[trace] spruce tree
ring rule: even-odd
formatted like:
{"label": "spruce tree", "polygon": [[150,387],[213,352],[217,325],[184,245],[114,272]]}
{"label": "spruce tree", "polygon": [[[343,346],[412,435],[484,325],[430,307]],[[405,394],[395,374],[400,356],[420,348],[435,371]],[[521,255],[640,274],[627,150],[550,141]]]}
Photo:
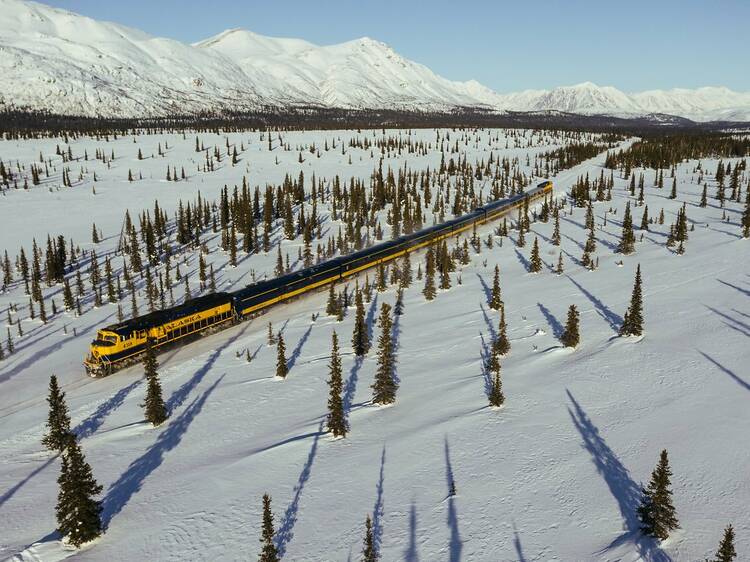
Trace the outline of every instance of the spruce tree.
{"label": "spruce tree", "polygon": [[502,389],[502,384],[500,374],[501,370],[499,362],[495,358],[496,368],[491,371],[494,375],[489,395],[489,402],[491,407],[501,407],[505,399]]}
{"label": "spruce tree", "polygon": [[642,490],[642,499],[637,511],[641,524],[641,530],[647,535],[663,540],[668,538],[669,532],[679,528],[676,512],[672,503],[671,478],[672,474],[669,464],[667,450],[661,452],[659,463],[652,473],[648,487]]}
{"label": "spruce tree", "polygon": [[630,208],[630,203],[629,200],[626,204],[622,225],[622,233],[620,242],[618,246],[618,252],[627,255],[633,253],[635,249],[635,236],[633,230],[632,218]]}
{"label": "spruce tree", "polygon": [[262,545],[261,553],[259,558],[259,562],[278,562],[280,560],[277,549],[274,543],[274,536],[275,534],[273,521],[274,519],[271,509],[271,497],[267,494],[263,494],[263,506],[262,529],[260,541]]}
{"label": "spruce tree", "polygon": [[367,514],[365,525],[365,534],[363,542],[362,558],[362,562],[376,562],[379,558],[373,535],[372,522],[369,514]]}
{"label": "spruce tree", "polygon": [[725,528],[723,537],[719,545],[718,549],[712,562],[732,562],[737,556],[736,550],[734,544],[734,533],[733,526],[730,524]]}
{"label": "spruce tree", "polygon": [[568,310],[567,319],[564,331],[560,339],[562,344],[566,347],[576,348],[580,341],[579,330],[579,314],[576,306],[571,304]]}
{"label": "spruce tree", "polygon": [[335,291],[335,287],[333,283],[329,287],[329,292],[326,307],[326,314],[330,316],[338,316],[339,312],[339,303]]}
{"label": "spruce tree", "polygon": [[373,385],[371,387],[373,390],[373,403],[381,405],[386,405],[395,402],[397,386],[394,376],[395,362],[393,347],[392,330],[391,307],[387,303],[383,303],[378,321],[381,332],[378,342],[377,361],[377,369]]}
{"label": "spruce tree", "polygon": [[741,222],[742,226],[743,238],[747,239],[750,238],[750,186],[746,191],[746,201],[744,213],[743,213]]}
{"label": "spruce tree", "polygon": [[704,183],[700,201],[699,206],[704,209],[707,205],[707,185],[708,184]]}
{"label": "spruce tree", "polygon": [[531,255],[530,262],[529,271],[532,273],[537,273],[542,271],[542,262],[539,250],[538,237],[535,237]]}
{"label": "spruce tree", "polygon": [[347,432],[347,425],[345,417],[342,396],[343,385],[342,378],[342,370],[338,344],[338,339],[335,330],[332,335],[332,340],[331,361],[329,365],[330,378],[328,382],[330,389],[328,404],[328,413],[327,422],[328,430],[332,433],[334,437],[345,437]]}
{"label": "spruce tree", "polygon": [[76,547],[93,540],[102,534],[103,530],[100,516],[101,512],[100,502],[93,498],[102,492],[102,487],[94,479],[90,465],[86,461],[80,446],[74,439],[70,439],[62,456],[62,466],[60,475],[58,479],[59,489],[56,508],[57,530],[71,544]]}
{"label": "spruce tree", "polygon": [[368,330],[366,322],[362,293],[357,286],[355,294],[355,303],[356,309],[352,339],[352,347],[356,356],[361,357],[365,355],[369,350],[370,344]]}
{"label": "spruce tree", "polygon": [[433,300],[436,294],[435,281],[435,255],[433,247],[431,245],[427,251],[426,255],[425,276],[425,284],[422,292],[426,300]]}
{"label": "spruce tree", "polygon": [[564,272],[563,257],[562,250],[559,254],[556,270],[556,274],[560,275]]}
{"label": "spruce tree", "polygon": [[560,229],[559,214],[559,210],[555,207],[554,216],[555,220],[554,225],[554,229],[551,237],[553,245],[559,246],[561,241]]}
{"label": "spruce tree", "polygon": [[403,315],[404,310],[403,289],[402,287],[399,287],[397,291],[397,296],[396,301],[394,307],[394,314],[398,316]]}
{"label": "spruce tree", "polygon": [[510,351],[511,345],[507,335],[507,328],[505,316],[504,305],[502,305],[500,311],[500,320],[497,335],[493,343],[493,347],[497,354],[504,357]]}
{"label": "spruce tree", "polygon": [[286,353],[286,348],[282,333],[280,331],[277,337],[277,353],[276,376],[283,379],[287,377],[288,371],[288,364],[285,353]]}
{"label": "spruce tree", "polygon": [[499,266],[495,264],[493,282],[490,301],[488,306],[492,309],[497,310],[501,309],[502,303],[500,283],[500,277]]}
{"label": "spruce tree", "polygon": [[146,347],[144,359],[144,373],[147,383],[147,388],[145,401],[143,405],[145,414],[145,419],[155,427],[161,424],[168,418],[168,413],[162,395],[162,390],[157,371],[158,366],[152,340],[149,338],[146,343]]}
{"label": "spruce tree", "polygon": [[643,314],[642,291],[642,286],[640,264],[638,264],[629,308],[625,314],[620,331],[620,336],[627,336],[631,335],[638,336],[642,335],[643,331]]}
{"label": "spruce tree", "polygon": [[47,400],[49,407],[48,419],[46,425],[48,429],[42,440],[42,444],[48,449],[54,451],[63,452],[71,441],[76,439],[70,428],[70,418],[65,400],[65,394],[60,388],[56,376],[51,375],[49,385],[49,394]]}

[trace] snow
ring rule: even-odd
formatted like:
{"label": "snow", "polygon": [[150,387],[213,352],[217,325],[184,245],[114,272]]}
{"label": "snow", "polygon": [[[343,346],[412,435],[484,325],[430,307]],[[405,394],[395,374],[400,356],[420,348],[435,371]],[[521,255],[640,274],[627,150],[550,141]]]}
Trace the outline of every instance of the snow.
{"label": "snow", "polygon": [[[93,310],[87,300],[81,319],[60,312],[46,325],[25,319],[22,339],[12,327],[17,353],[0,363],[0,557],[18,560],[184,560],[253,559],[259,550],[261,494],[272,494],[278,542],[286,560],[353,560],[359,557],[366,513],[371,513],[383,560],[696,560],[712,555],[727,523],[734,523],[740,559],[750,550],[747,426],[750,297],[749,241],[739,239],[740,204],[727,202],[728,224],[713,199],[701,210],[694,161],[678,165],[678,199],[652,187],[653,171],[646,171],[646,201],[652,218],[664,207],[666,224],[652,226],[631,257],[614,254],[629,183],[615,174],[614,201],[595,204],[599,269],[591,273],[574,262],[582,253],[584,209],[561,218],[565,274],[528,274],[524,266],[536,235],[547,267],[556,265],[557,249],[548,242],[553,224],[534,223],[525,248],[515,248],[512,236],[477,255],[451,277],[452,288],[426,303],[417,280],[405,293],[405,314],[396,320],[399,388],[395,405],[382,409],[369,404],[375,365],[374,351],[362,361],[351,355],[352,309],[341,324],[325,315],[325,291],[276,308],[258,318],[160,356],[160,374],[171,417],[161,428],[144,424],[142,370],[136,366],[104,379],[87,379],[80,364],[94,330],[114,318],[114,304]],[[103,229],[106,239],[96,247],[98,255],[114,250],[125,208],[133,215],[153,207],[154,197],[168,213],[200,192],[211,200],[246,176],[250,186],[282,182],[284,175],[327,178],[369,177],[381,155],[347,147],[349,138],[381,138],[381,131],[283,132],[292,150],[270,150],[257,133],[230,133],[229,142],[246,145],[238,167],[224,161],[213,173],[196,173],[195,135],[169,135],[70,140],[74,157],[88,150],[89,160],[71,163],[74,188],[60,188],[61,162],[41,187],[7,191],[0,201],[1,246],[11,253],[60,232],[90,249],[91,221]],[[106,535],[79,551],[65,549],[53,531],[59,459],[42,450],[48,376],[55,372],[66,392],[74,425],[103,492]],[[635,513],[640,482],[647,481],[662,448],[669,449],[675,502],[682,530],[662,546],[639,538]],[[481,359],[499,320],[484,296],[499,263],[512,352],[501,363],[506,404],[499,410],[488,408]],[[513,131],[451,132],[471,162],[490,155],[524,159],[569,141],[549,133],[526,131],[520,148],[514,148]],[[350,434],[336,441],[324,433],[331,331],[340,336]],[[242,259],[237,269],[228,268],[217,235],[205,236],[221,289],[232,289],[273,270],[276,250]],[[643,270],[646,334],[641,340],[615,336],[627,306],[637,263]],[[0,158],[15,167],[53,156],[60,139],[0,142]],[[683,257],[665,249],[666,232],[684,200],[694,226]],[[575,351],[561,349],[556,337],[570,303],[580,310],[582,343]],[[284,333],[291,368],[287,380],[274,381],[276,350],[266,344],[267,322]],[[436,169],[441,155],[434,148],[427,156],[388,154],[383,168]],[[583,173],[599,176],[603,155],[552,178],[560,195]],[[336,140],[337,148],[299,163],[297,148]],[[26,318],[22,285],[0,296],[0,312],[15,301]],[[163,181],[166,164],[187,168],[188,182]],[[381,303],[396,301],[391,287],[367,306],[371,324]],[[435,130],[384,132],[432,142]],[[92,158],[97,147],[117,155],[110,168]],[[225,135],[199,134],[206,147],[224,147]],[[144,181],[125,182],[128,168],[143,172]],[[300,240],[282,242],[293,262]],[[88,170],[82,183],[75,181],[79,165]],[[150,157],[168,141],[166,157]],[[703,160],[702,168],[714,172],[716,160]],[[456,482],[457,496],[448,497],[450,480]],[[95,169],[99,179],[93,196],[91,176]],[[48,300],[60,287],[44,288]],[[424,253],[412,257],[414,272]],[[643,209],[633,209],[636,226]],[[248,366],[244,351],[256,356]],[[147,158],[136,160],[138,146]]]}
{"label": "snow", "polygon": [[268,37],[242,29],[231,29],[192,45],[149,35],[143,32],[110,22],[101,22],[66,11],[23,0],[0,0],[0,70],[4,78],[0,86],[0,108],[39,109],[67,115],[138,117],[205,112],[250,111],[269,106],[281,108],[303,106],[424,111],[470,107],[496,111],[557,111],[637,117],[657,113],[685,117],[698,121],[721,120],[750,121],[750,92],[735,92],[723,87],[663,90],[629,93],[588,82],[546,90],[531,90],[515,93],[498,93],[473,80],[458,83],[437,75],[425,66],[405,58],[383,43],[367,37],[323,47],[299,39]]}

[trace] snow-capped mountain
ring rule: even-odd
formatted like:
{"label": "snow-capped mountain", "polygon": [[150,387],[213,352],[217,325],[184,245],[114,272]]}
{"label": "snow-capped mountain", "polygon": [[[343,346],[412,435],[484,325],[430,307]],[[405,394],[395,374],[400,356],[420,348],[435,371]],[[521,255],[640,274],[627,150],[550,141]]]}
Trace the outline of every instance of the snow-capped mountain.
{"label": "snow-capped mountain", "polygon": [[268,107],[286,108],[303,106],[374,109],[431,110],[443,111],[463,107],[480,108],[497,112],[555,110],[574,113],[637,116],[653,113],[671,114],[696,120],[750,120],[750,93],[737,93],[725,88],[680,89],[627,94],[613,88],[587,83],[569,87],[500,94],[475,81],[459,82],[440,77],[425,66],[404,58],[384,43],[366,37],[331,46],[318,46],[303,40],[267,37],[243,30],[230,30],[192,45],[154,36],[110,22],[103,22],[37,3],[20,0],[0,0],[0,108],[47,110],[58,114],[115,117],[135,117],[255,110]]}

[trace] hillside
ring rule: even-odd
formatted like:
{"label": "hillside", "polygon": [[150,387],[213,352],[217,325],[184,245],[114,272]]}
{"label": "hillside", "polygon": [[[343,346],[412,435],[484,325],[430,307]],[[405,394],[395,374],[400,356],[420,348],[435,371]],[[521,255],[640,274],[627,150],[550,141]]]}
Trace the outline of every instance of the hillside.
{"label": "hillside", "polygon": [[[426,302],[419,279],[405,292],[405,312],[395,327],[399,388],[394,406],[379,408],[369,403],[376,362],[374,350],[361,362],[350,353],[354,309],[340,322],[325,314],[326,292],[304,297],[250,321],[158,357],[170,419],[157,429],[144,423],[142,370],[136,366],[103,379],[87,379],[80,363],[97,328],[115,320],[116,304],[94,305],[87,270],[91,250],[111,258],[118,277],[127,258],[117,251],[125,209],[134,219],[158,202],[171,219],[181,202],[218,200],[221,187],[278,185],[303,173],[308,196],[313,173],[321,185],[322,246],[346,224],[331,217],[330,193],[336,176],[369,182],[382,157],[383,173],[429,169],[433,202],[465,180],[460,174],[437,175],[441,158],[496,164],[473,187],[486,196],[506,157],[510,174],[535,183],[534,168],[544,152],[598,136],[524,131],[375,131],[286,132],[270,145],[263,133],[199,134],[205,152],[195,152],[195,135],[158,135],[0,142],[0,157],[8,168],[28,170],[42,156],[51,172],[36,186],[4,189],[0,202],[3,245],[11,256],[60,233],[88,253],[79,255],[85,282],[81,317],[61,309],[61,285],[42,286],[50,320],[30,319],[23,283],[18,277],[0,297],[1,323],[11,302],[18,305],[10,326],[16,352],[0,361],[0,520],[0,557],[19,561],[86,560],[248,560],[258,556],[262,493],[272,494],[278,545],[287,561],[359,560],[366,513],[371,513],[383,560],[434,561],[565,560],[700,560],[713,555],[724,526],[733,522],[741,558],[750,550],[747,429],[749,304],[748,240],[739,239],[741,204],[729,200],[723,210],[713,198],[717,160],[687,161],[676,167],[677,199],[669,199],[669,169],[662,190],[654,187],[654,170],[645,170],[645,201],[654,220],[664,210],[665,221],[637,231],[636,252],[628,257],[615,253],[630,183],[615,171],[612,200],[594,203],[599,268],[592,272],[580,266],[586,210],[566,205],[561,212],[561,247],[551,244],[552,222],[533,221],[524,247],[516,247],[517,231],[499,237],[491,224],[478,231],[485,244],[450,275],[451,287]],[[73,425],[102,492],[106,535],[79,551],[67,550],[54,532],[59,458],[42,449],[48,379],[55,372],[66,392]],[[208,227],[201,233],[205,259],[216,268],[218,290],[232,290],[274,271],[277,243],[296,270],[302,238],[284,239],[282,219],[274,221],[271,252],[239,253],[238,265],[231,268],[219,234]],[[669,449],[680,529],[663,545],[640,537],[636,515],[639,494],[663,448]],[[483,362],[499,321],[486,294],[498,263],[512,349],[502,361],[504,408],[488,408]],[[341,338],[349,436],[337,441],[324,433],[331,331]],[[646,334],[640,339],[617,337],[638,263],[643,269]],[[580,176],[601,177],[604,153],[554,177],[557,197],[563,197]],[[684,202],[692,225],[684,256],[664,247],[669,227]],[[570,303],[580,309],[582,342],[575,351],[561,348],[558,337]],[[286,380],[275,380],[276,347],[267,345],[268,322],[285,336],[290,373]],[[175,245],[174,259],[198,295],[197,249]],[[393,304],[397,291],[392,285],[365,306],[374,338],[381,332],[374,321],[383,302]],[[212,171],[200,168],[216,148],[226,154],[229,146],[240,150],[235,167],[225,154]],[[527,271],[533,239],[538,239],[545,268],[539,275]],[[166,166],[187,170],[186,180],[165,181]],[[709,206],[700,209],[701,178],[708,184]],[[424,251],[412,255],[412,269],[425,268]],[[388,239],[387,208],[375,214]],[[71,167],[72,187],[61,187],[64,167]],[[55,148],[70,149],[74,160],[63,163]],[[91,242],[92,221],[103,233],[103,241]],[[423,208],[426,226],[436,218],[431,205]],[[562,250],[565,274],[552,272]],[[138,306],[148,306],[138,277]],[[175,282],[175,300],[182,300],[184,284]],[[364,138],[384,148],[360,148]],[[633,207],[636,227],[644,208]],[[452,480],[458,495],[447,497]],[[745,193],[747,171],[739,175]],[[407,150],[422,143],[425,152]],[[129,294],[120,303],[129,311]]]}
{"label": "hillside", "polygon": [[452,81],[435,74],[428,67],[402,57],[386,44],[366,37],[335,45],[321,46],[297,39],[267,37],[241,29],[229,30],[192,45],[154,36],[117,24],[99,21],[26,0],[0,0],[0,70],[4,78],[0,86],[0,109],[47,111],[62,115],[134,118],[236,112],[305,107],[449,112],[458,108],[473,108],[501,113],[509,111],[532,112],[549,110],[630,117],[666,114],[702,121],[750,121],[750,93],[739,93],[723,88],[678,89],[627,94],[612,87],[601,87],[591,83],[515,93],[498,93],[473,80],[465,82]]}

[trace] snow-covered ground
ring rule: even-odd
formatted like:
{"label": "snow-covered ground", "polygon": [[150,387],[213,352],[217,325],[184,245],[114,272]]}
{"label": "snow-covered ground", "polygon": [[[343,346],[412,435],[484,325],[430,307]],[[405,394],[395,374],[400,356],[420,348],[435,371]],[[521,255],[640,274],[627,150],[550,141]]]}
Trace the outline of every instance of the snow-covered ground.
{"label": "snow-covered ground", "polygon": [[[350,352],[353,309],[340,324],[324,314],[325,292],[270,310],[268,314],[159,357],[160,374],[171,417],[161,428],[144,424],[142,370],[137,366],[103,379],[88,379],[79,364],[96,329],[116,318],[114,304],[95,309],[86,300],[81,318],[59,312],[47,325],[24,319],[22,337],[11,327],[17,352],[0,363],[0,557],[48,561],[70,556],[82,560],[242,560],[258,556],[262,493],[272,494],[278,542],[286,560],[358,560],[366,514],[371,513],[383,560],[702,560],[714,552],[724,526],[734,523],[740,560],[750,555],[748,404],[750,397],[750,241],[739,239],[740,204],[700,208],[694,161],[677,166],[678,198],[670,201],[668,170],[663,190],[653,188],[653,170],[646,171],[646,202],[653,218],[664,208],[665,225],[653,224],[631,257],[615,254],[628,183],[616,174],[613,201],[595,204],[599,269],[591,273],[575,263],[582,253],[584,208],[561,217],[565,274],[528,274],[526,266],[534,236],[538,236],[545,265],[556,265],[558,249],[549,242],[553,224],[534,223],[524,249],[500,238],[452,275],[452,288],[425,302],[419,280],[405,293],[405,313],[396,324],[399,389],[394,407],[370,406],[375,350],[361,363]],[[383,138],[381,131],[281,133],[292,150],[270,150],[257,132],[231,134],[228,141],[246,146],[235,168],[225,159],[214,173],[196,172],[204,157],[194,152],[195,134],[70,140],[74,157],[90,157],[70,164],[74,188],[58,188],[62,166],[54,148],[62,139],[0,142],[0,160],[13,167],[52,157],[56,168],[40,187],[7,191],[0,199],[0,247],[13,256],[35,236],[43,249],[47,234],[62,234],[101,256],[116,248],[124,212],[152,209],[154,198],[170,213],[199,192],[212,201],[224,185],[277,183],[304,170],[305,178],[369,177],[379,160],[378,150],[340,149],[351,138]],[[66,551],[54,533],[59,459],[42,449],[48,377],[60,377],[83,449],[103,490],[106,535],[80,551]],[[635,512],[641,482],[647,481],[662,448],[669,450],[680,530],[663,545],[640,539]],[[524,158],[570,141],[543,133],[497,131],[449,132],[469,161],[517,155],[521,171],[531,172]],[[482,359],[499,319],[486,303],[494,265],[499,263],[512,352],[502,363],[506,405],[500,410],[488,409]],[[341,441],[324,434],[331,332],[335,329],[342,340],[346,406],[352,433]],[[206,237],[221,289],[233,289],[274,268],[276,251],[241,258],[237,269],[228,268],[216,234]],[[639,262],[643,270],[646,336],[640,341],[616,337]],[[694,227],[682,257],[665,248],[666,235],[683,201]],[[556,337],[570,303],[581,310],[582,345],[575,351],[561,349]],[[267,322],[284,332],[291,369],[286,381],[274,380],[276,349],[266,344]],[[426,156],[391,152],[382,164],[386,168],[436,169],[441,154],[432,148]],[[563,194],[581,174],[600,175],[603,155],[554,177],[557,194]],[[26,319],[26,297],[18,282],[0,297],[0,324],[10,301],[19,304],[19,318]],[[338,148],[299,160],[299,147],[335,142]],[[372,329],[380,304],[396,300],[392,287],[367,306]],[[165,182],[166,166],[185,166],[189,181]],[[225,135],[201,134],[205,146],[225,146]],[[110,167],[92,157],[97,147],[116,156]],[[103,229],[106,240],[95,246],[91,242],[91,222]],[[435,130],[411,131],[412,138],[435,143]],[[282,243],[294,263],[300,239]],[[46,298],[54,297],[61,309],[60,287],[44,288]],[[128,168],[145,179],[127,183]],[[703,169],[714,172],[716,160],[703,160]],[[449,481],[456,482],[457,496],[448,498]],[[170,145],[164,157],[157,156],[157,144]],[[634,208],[634,224],[639,226],[642,208]],[[707,176],[710,197],[715,190],[712,174]],[[385,131],[386,136],[408,135],[408,131]],[[254,354],[250,365],[236,354]],[[412,256],[414,271],[424,255]],[[192,271],[198,258],[188,253]],[[136,160],[138,146],[146,159]]]}

